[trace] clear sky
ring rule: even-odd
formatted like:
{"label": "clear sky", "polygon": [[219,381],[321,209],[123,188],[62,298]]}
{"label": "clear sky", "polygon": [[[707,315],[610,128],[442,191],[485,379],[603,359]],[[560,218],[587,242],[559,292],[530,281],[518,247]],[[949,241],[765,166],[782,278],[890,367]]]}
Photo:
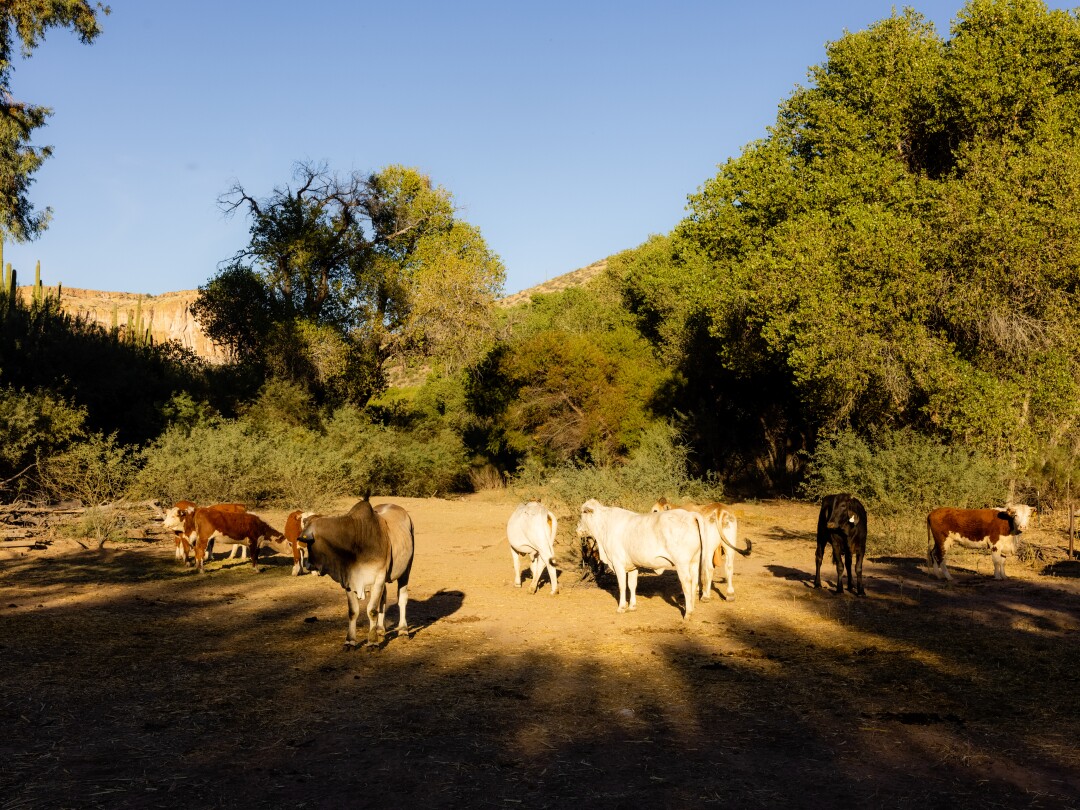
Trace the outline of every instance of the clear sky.
{"label": "clear sky", "polygon": [[[45,284],[154,294],[198,287],[247,242],[247,220],[223,216],[216,199],[237,181],[258,198],[290,180],[296,160],[324,161],[335,171],[372,171],[393,163],[415,166],[452,193],[464,219],[477,226],[506,265],[508,294],[642,243],[651,234],[668,232],[685,214],[686,198],[747,143],[765,135],[779,105],[824,57],[824,44],[891,14],[891,0],[667,0],[643,3],[636,0],[453,0],[185,0],[107,0],[112,9],[95,44],[84,46],[68,31],[54,30],[29,60],[17,64],[12,86],[15,97],[55,109],[36,142],[55,147],[31,191],[36,208],[53,207],[53,224],[36,242],[4,247],[23,284],[32,281],[35,260],[40,260]],[[945,38],[961,0],[911,0]]]}

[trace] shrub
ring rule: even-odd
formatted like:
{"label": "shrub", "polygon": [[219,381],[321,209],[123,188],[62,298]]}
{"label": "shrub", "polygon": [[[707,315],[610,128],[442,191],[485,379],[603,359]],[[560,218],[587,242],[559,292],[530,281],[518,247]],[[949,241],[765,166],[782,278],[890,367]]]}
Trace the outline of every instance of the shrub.
{"label": "shrub", "polygon": [[87,439],[72,444],[62,452],[42,458],[38,462],[39,480],[43,492],[53,500],[75,498],[92,507],[120,498],[126,494],[135,478],[138,467],[138,461],[133,447],[119,444],[115,435],[91,434]]}
{"label": "shrub", "polygon": [[87,539],[95,543],[97,549],[101,549],[107,541],[118,542],[127,539],[129,530],[136,524],[125,511],[112,505],[90,507],[77,521],[60,526],[60,534],[77,539]]}
{"label": "shrub", "polygon": [[47,458],[60,451],[82,435],[86,414],[85,409],[69,405],[61,399],[43,391],[29,392],[0,388],[0,490],[8,490],[15,495],[31,490],[34,479],[26,475],[39,459]]}
{"label": "shrub", "polygon": [[925,550],[925,517],[934,508],[945,505],[967,508],[979,508],[1001,505],[1005,499],[1008,470],[1004,463],[979,453],[943,444],[909,430],[883,431],[871,441],[847,430],[821,442],[809,460],[802,494],[814,500],[834,492],[850,492],[862,500],[869,513],[868,528],[874,545],[879,551],[921,553]]}

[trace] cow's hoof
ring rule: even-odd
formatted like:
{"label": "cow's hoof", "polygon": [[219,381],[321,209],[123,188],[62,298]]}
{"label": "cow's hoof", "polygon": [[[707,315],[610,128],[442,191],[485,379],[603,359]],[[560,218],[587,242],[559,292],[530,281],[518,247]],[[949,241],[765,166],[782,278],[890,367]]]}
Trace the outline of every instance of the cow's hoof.
{"label": "cow's hoof", "polygon": [[556,595],[559,593],[559,589],[557,588],[553,588],[551,591],[551,595]]}
{"label": "cow's hoof", "polygon": [[344,643],[344,649],[355,649],[359,644],[354,640],[349,640],[347,639]]}
{"label": "cow's hoof", "polygon": [[859,589],[855,594],[859,597],[866,597],[866,593],[864,589]]}
{"label": "cow's hoof", "polygon": [[735,601],[735,597],[736,598],[734,593],[728,593],[725,597],[725,601],[727,602],[731,602]]}
{"label": "cow's hoof", "polygon": [[712,597],[711,594],[702,594],[700,597],[700,601],[710,601]]}
{"label": "cow's hoof", "polygon": [[635,605],[637,604],[630,604],[628,608],[631,611],[635,611],[637,606]]}
{"label": "cow's hoof", "polygon": [[617,613],[622,613],[626,612],[626,608],[624,606],[620,606],[618,607],[617,608]]}
{"label": "cow's hoof", "polygon": [[523,586],[522,585],[520,582],[515,582],[517,583],[514,583],[514,587],[519,589]]}

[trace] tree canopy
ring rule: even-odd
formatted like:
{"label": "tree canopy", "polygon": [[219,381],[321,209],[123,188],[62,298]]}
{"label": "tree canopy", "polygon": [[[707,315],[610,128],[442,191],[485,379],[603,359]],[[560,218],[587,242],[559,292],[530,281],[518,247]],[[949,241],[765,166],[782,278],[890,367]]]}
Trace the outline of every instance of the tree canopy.
{"label": "tree canopy", "polygon": [[[749,431],[768,424],[755,464],[779,445],[786,449],[768,460],[774,476],[793,466],[815,436],[849,426],[863,432],[902,425],[1020,459],[1047,442],[1074,441],[1080,413],[1080,310],[1076,296],[1080,274],[1080,22],[1072,12],[1049,11],[1041,0],[971,0],[960,11],[947,41],[910,8],[828,45],[824,61],[783,104],[766,137],[749,145],[689,198],[689,214],[675,231],[613,261],[627,301],[646,330],[678,364],[707,367],[727,383],[714,395]],[[780,399],[747,409],[731,400],[763,389]],[[713,456],[722,465],[722,441]]]}
{"label": "tree canopy", "polygon": [[42,127],[51,113],[50,108],[21,101],[11,92],[16,46],[21,43],[20,54],[28,58],[51,28],[71,28],[83,43],[91,43],[100,33],[99,16],[109,14],[108,7],[85,0],[7,0],[0,9],[0,228],[3,234],[20,241],[34,237],[48,225],[51,209],[36,211],[28,196],[34,174],[51,154],[51,147],[33,145],[31,141],[34,131]]}
{"label": "tree canopy", "polygon": [[251,218],[250,242],[203,288],[193,310],[211,338],[229,348],[236,359],[261,366],[268,374],[312,385],[321,400],[364,402],[385,385],[384,373],[387,362],[419,358],[434,359],[453,369],[479,355],[491,327],[490,305],[501,289],[505,272],[501,261],[487,246],[478,229],[457,218],[451,194],[414,169],[393,165],[373,174],[336,174],[324,166],[302,163],[295,167],[293,184],[276,188],[267,198],[258,198],[238,184],[220,199],[226,213],[243,211]]}

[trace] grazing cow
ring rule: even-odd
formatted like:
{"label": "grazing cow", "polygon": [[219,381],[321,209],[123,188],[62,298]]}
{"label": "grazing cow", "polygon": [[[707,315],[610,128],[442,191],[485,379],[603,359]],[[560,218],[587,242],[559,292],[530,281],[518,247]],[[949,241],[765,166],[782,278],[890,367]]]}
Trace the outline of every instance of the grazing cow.
{"label": "grazing cow", "polygon": [[246,512],[223,511],[212,508],[196,508],[193,513],[184,515],[184,532],[190,537],[194,531],[194,563],[198,572],[204,572],[204,560],[212,542],[217,539],[234,544],[246,543],[250,550],[250,560],[257,573],[259,545],[284,542],[284,535],[270,526],[257,516]]}
{"label": "grazing cow", "polygon": [[344,588],[347,595],[349,622],[345,645],[356,646],[356,629],[361,600],[370,588],[367,606],[369,625],[367,645],[375,645],[385,633],[386,583],[398,583],[399,633],[407,632],[406,608],[408,599],[408,586],[414,551],[414,534],[412,521],[405,510],[393,504],[383,504],[373,509],[368,500],[364,499],[355,504],[346,515],[312,517],[304,523],[299,542],[307,546],[309,567],[320,574],[328,574]]}
{"label": "grazing cow", "polygon": [[291,575],[297,576],[307,569],[307,559],[306,547],[298,541],[302,530],[304,521],[316,516],[312,513],[295,510],[287,516],[283,532],[285,540],[289,547],[288,552],[292,555],[294,564]]}
{"label": "grazing cow", "polygon": [[[193,516],[197,506],[193,501],[181,500],[164,512],[164,528],[174,531],[176,547],[175,556],[178,561],[187,562],[194,547],[196,539],[193,521],[189,529],[184,530],[186,516]],[[223,512],[246,512],[244,504],[233,503],[220,503],[208,508]],[[212,559],[213,545],[208,548],[208,556]],[[232,550],[235,554],[235,545]]]}
{"label": "grazing cow", "polygon": [[[659,573],[672,567],[677,573],[683,590],[685,602],[684,620],[688,620],[694,609],[701,554],[707,532],[705,519],[697,513],[680,510],[641,514],[624,509],[604,506],[593,498],[583,504],[577,531],[579,537],[591,536],[595,540],[600,559],[610,567],[618,580],[619,592],[618,612],[636,609],[636,588],[639,568],[654,569]],[[631,594],[628,605],[626,595],[627,585]]]}
{"label": "grazing cow", "polygon": [[1027,505],[1009,503],[1002,509],[961,509],[945,507],[934,510],[927,516],[928,548],[928,564],[930,572],[940,579],[952,580],[945,563],[945,554],[954,542],[968,548],[990,548],[995,579],[1002,580],[1006,578],[1004,567],[1006,556],[1016,553],[1016,539],[1026,528],[1036,509]]}
{"label": "grazing cow", "polygon": [[678,506],[670,504],[663,496],[652,507],[652,512],[668,511],[674,509],[682,509],[699,513],[706,519],[708,539],[702,550],[701,563],[701,597],[702,601],[711,599],[712,584],[715,567],[724,561],[727,586],[726,593],[726,601],[733,601],[735,597],[733,585],[734,555],[732,551],[747,557],[752,551],[752,545],[747,537],[745,550],[737,548],[737,538],[738,522],[736,516],[723,504],[715,502],[700,505],[686,504]]}
{"label": "grazing cow", "polygon": [[536,593],[539,586],[539,578],[543,568],[547,568],[551,586],[551,593],[555,595],[558,591],[556,567],[554,561],[554,544],[558,525],[556,516],[536,499],[517,506],[509,519],[507,525],[507,533],[515,574],[514,587],[521,588],[521,556],[529,556],[532,575],[532,583],[530,593]]}
{"label": "grazing cow", "polygon": [[[816,568],[814,582],[814,588],[821,588],[821,569],[825,546],[831,544],[837,575],[836,593],[843,593],[843,573],[846,565],[848,590],[860,596],[865,596],[862,573],[867,533],[867,520],[865,508],[859,500],[846,493],[825,496],[822,501],[817,528]],[[852,558],[854,554],[856,579],[852,579]]]}

